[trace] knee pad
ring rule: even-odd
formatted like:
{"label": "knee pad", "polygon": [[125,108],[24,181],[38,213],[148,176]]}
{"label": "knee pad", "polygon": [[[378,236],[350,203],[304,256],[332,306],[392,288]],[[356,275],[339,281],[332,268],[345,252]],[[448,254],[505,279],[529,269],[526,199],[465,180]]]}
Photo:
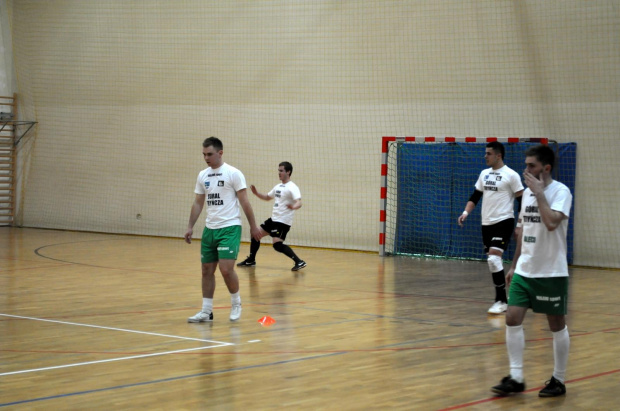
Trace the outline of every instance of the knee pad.
{"label": "knee pad", "polygon": [[282,241],[278,241],[274,243],[273,242],[273,247],[276,251],[281,252],[283,252],[283,249],[284,245]]}
{"label": "knee pad", "polygon": [[494,255],[489,255],[487,260],[489,268],[492,274],[493,273],[499,272],[504,269],[502,260],[500,256]]}

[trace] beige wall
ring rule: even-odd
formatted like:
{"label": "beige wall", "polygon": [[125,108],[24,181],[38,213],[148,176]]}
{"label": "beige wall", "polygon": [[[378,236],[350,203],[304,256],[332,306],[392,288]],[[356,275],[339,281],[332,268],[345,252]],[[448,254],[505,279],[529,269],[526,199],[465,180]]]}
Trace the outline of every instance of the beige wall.
{"label": "beige wall", "polygon": [[[277,163],[286,159],[295,165],[293,180],[301,187],[305,206],[298,212],[288,242],[302,245],[370,250],[378,250],[380,140],[383,135],[492,136],[542,137],[579,143],[575,216],[575,264],[620,268],[619,248],[620,192],[616,179],[620,172],[620,103],[620,17],[618,1],[436,1],[177,1],[101,0],[46,1],[8,1],[22,115],[39,122],[37,131],[21,148],[19,224],[30,226],[181,237],[186,226],[196,175],[203,167],[201,139],[213,134],[224,140],[226,161],[244,171],[248,182],[267,192],[277,181]],[[269,217],[271,204],[251,197],[259,221]]]}

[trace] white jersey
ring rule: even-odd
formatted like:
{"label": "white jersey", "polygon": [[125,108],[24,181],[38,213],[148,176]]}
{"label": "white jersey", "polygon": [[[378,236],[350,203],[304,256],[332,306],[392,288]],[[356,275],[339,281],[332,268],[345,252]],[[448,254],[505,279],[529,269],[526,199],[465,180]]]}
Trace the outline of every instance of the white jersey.
{"label": "white jersey", "polygon": [[237,225],[242,225],[240,214],[240,208],[237,196],[238,191],[246,188],[246,182],[244,176],[241,171],[225,163],[216,169],[208,168],[199,173],[195,189],[195,194],[205,194],[205,204],[207,208],[206,227],[210,229],[217,229]]}
{"label": "white jersey", "polygon": [[505,165],[497,170],[489,168],[482,171],[475,185],[476,190],[483,192],[481,217],[482,225],[491,225],[514,217],[514,207],[515,193],[524,189],[520,177],[514,170]]}
{"label": "white jersey", "polygon": [[568,277],[567,250],[567,240],[568,222],[572,201],[572,195],[565,185],[555,180],[543,189],[545,197],[551,209],[562,213],[566,217],[555,230],[549,231],[544,224],[540,215],[536,198],[529,188],[524,191],[520,217],[523,229],[522,234],[521,252],[514,272],[524,277],[536,278],[559,277]]}
{"label": "white jersey", "polygon": [[291,226],[293,221],[294,210],[288,208],[288,205],[293,205],[297,200],[301,199],[301,194],[297,185],[291,181],[290,181],[285,184],[277,184],[267,195],[272,198],[275,198],[272,214],[272,221],[279,222]]}

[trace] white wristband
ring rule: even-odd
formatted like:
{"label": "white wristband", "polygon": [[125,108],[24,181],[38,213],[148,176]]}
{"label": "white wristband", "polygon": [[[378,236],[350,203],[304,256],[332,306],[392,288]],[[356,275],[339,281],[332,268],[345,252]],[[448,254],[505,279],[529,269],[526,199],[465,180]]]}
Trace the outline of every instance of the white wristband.
{"label": "white wristband", "polygon": [[468,216],[468,212],[467,211],[463,211],[462,215],[467,216]]}

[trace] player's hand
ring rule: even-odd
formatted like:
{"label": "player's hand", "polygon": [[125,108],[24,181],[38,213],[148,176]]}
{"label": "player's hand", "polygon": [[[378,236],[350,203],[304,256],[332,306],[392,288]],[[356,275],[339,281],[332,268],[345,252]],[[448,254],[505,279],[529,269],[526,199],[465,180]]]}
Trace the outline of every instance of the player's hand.
{"label": "player's hand", "polygon": [[258,196],[258,193],[256,187],[254,185],[250,185],[250,188],[253,194]]}
{"label": "player's hand", "polygon": [[260,228],[256,226],[257,227],[251,227],[251,235],[255,240],[260,242],[260,241],[262,237],[262,233]]}
{"label": "player's hand", "polygon": [[468,215],[462,214],[458,217],[457,221],[459,226],[462,227],[464,226],[464,223]]}
{"label": "player's hand", "polygon": [[532,193],[536,195],[540,194],[544,192],[544,188],[545,186],[542,173],[537,178],[527,171],[523,173],[525,183],[532,192]]}
{"label": "player's hand", "polygon": [[184,236],[184,237],[186,243],[191,244],[193,232],[193,229],[188,229]]}
{"label": "player's hand", "polygon": [[514,268],[510,268],[507,273],[505,277],[506,286],[506,290],[509,290],[512,279],[514,275]]}

